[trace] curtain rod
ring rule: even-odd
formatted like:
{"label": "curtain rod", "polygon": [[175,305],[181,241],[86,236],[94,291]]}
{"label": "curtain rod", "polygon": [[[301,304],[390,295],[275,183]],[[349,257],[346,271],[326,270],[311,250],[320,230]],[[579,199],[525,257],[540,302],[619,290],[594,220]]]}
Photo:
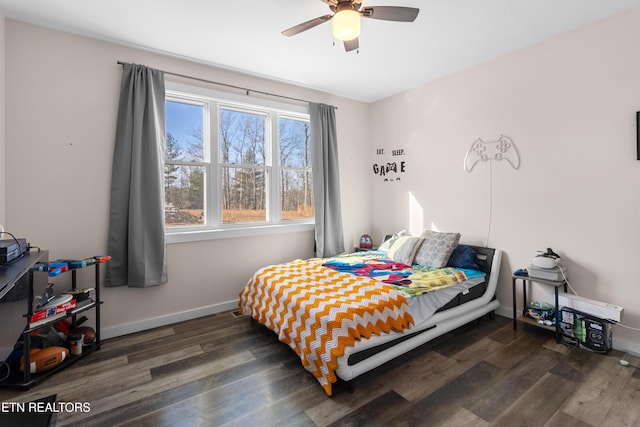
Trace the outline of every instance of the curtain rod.
{"label": "curtain rod", "polygon": [[[172,75],[178,77],[189,79],[211,84],[223,86],[230,88],[241,90],[245,91],[248,96],[251,92],[269,96],[277,97],[300,102],[307,103],[311,102],[306,100],[272,93],[256,90],[220,82],[205,79],[172,72],[167,71],[159,69],[157,69],[165,74]],[[118,61],[117,62],[118,65],[123,65],[127,64],[126,62]],[[338,108],[334,107],[336,109]]]}

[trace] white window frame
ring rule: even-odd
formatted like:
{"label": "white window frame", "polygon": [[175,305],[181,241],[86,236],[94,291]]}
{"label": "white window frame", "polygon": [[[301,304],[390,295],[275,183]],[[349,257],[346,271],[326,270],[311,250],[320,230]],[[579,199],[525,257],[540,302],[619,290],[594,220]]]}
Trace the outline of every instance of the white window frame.
{"label": "white window frame", "polygon": [[[165,242],[169,244],[216,239],[313,230],[315,226],[313,218],[281,221],[280,188],[281,170],[279,152],[279,130],[278,121],[280,117],[292,119],[309,120],[308,107],[269,100],[231,94],[205,88],[166,81],[165,88],[167,100],[191,102],[205,102],[205,117],[203,125],[203,138],[205,161],[196,165],[206,167],[205,197],[206,225],[171,227],[165,227]],[[223,224],[221,220],[221,195],[219,186],[222,168],[219,161],[219,137],[218,122],[220,107],[262,114],[266,114],[267,120],[264,137],[267,141],[265,167],[268,176],[267,193],[267,222]],[[209,144],[207,144],[205,132],[209,134]],[[232,165],[236,167],[245,167],[248,165]]]}

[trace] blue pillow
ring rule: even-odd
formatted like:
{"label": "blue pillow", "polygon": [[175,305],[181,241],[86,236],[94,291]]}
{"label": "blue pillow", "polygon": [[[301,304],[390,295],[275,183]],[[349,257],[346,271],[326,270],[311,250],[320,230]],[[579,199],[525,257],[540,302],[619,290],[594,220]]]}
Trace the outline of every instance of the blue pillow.
{"label": "blue pillow", "polygon": [[480,268],[476,261],[476,254],[474,250],[470,247],[465,245],[459,244],[454,250],[449,259],[447,266],[457,268],[480,270]]}

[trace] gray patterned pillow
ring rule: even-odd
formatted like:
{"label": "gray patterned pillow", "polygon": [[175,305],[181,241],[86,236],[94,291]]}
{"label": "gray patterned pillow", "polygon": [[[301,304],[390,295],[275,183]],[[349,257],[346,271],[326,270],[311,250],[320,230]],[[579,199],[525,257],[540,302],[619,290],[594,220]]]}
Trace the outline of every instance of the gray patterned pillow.
{"label": "gray patterned pillow", "polygon": [[437,232],[430,230],[425,230],[421,236],[425,239],[415,256],[414,263],[429,267],[440,268],[445,267],[452,253],[456,247],[461,236],[460,233],[451,233]]}
{"label": "gray patterned pillow", "polygon": [[394,241],[388,251],[386,256],[390,259],[396,262],[408,265],[412,265],[416,252],[424,240],[422,237],[405,236],[401,236]]}

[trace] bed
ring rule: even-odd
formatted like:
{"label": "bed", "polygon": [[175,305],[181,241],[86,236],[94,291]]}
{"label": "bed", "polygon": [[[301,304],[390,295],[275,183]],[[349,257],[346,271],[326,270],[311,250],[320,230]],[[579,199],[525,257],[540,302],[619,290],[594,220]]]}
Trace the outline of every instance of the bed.
{"label": "bed", "polygon": [[328,395],[332,395],[332,384],[341,379],[351,386],[354,379],[448,332],[494,311],[500,304],[495,297],[502,252],[497,249],[459,244],[460,235],[456,233],[440,233],[427,230],[420,236],[394,236],[379,250],[352,253],[330,258],[315,258],[264,267],[255,273],[240,294],[239,311],[275,332],[280,340],[291,347],[299,356],[304,367],[313,374]]}

